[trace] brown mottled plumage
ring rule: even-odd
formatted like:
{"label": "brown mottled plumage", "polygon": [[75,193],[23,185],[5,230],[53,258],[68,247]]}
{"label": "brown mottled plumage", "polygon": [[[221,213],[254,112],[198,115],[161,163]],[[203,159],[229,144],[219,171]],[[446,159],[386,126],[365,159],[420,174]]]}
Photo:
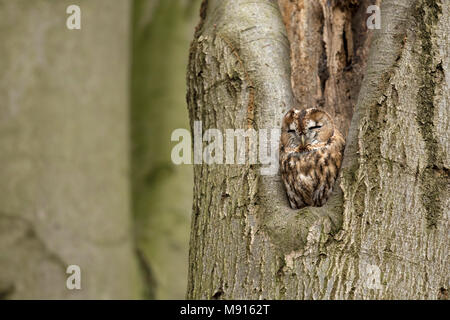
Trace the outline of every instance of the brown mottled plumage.
{"label": "brown mottled plumage", "polygon": [[280,167],[283,180],[291,207],[297,209],[307,206],[322,206],[330,195],[341,165],[345,142],[344,138],[334,125],[333,121],[330,115],[324,111],[314,108],[300,110],[293,108],[287,112],[283,119],[280,148]]}

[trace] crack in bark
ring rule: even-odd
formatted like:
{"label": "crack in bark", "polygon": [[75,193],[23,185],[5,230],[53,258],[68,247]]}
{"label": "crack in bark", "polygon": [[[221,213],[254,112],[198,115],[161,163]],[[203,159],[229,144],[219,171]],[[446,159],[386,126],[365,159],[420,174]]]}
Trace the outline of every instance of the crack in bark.
{"label": "crack in bark", "polygon": [[435,134],[434,128],[436,87],[440,85],[444,78],[442,63],[434,64],[434,46],[433,42],[434,30],[439,20],[439,16],[442,15],[441,1],[417,1],[414,16],[418,25],[419,35],[421,39],[422,51],[420,61],[422,69],[421,79],[423,79],[418,93],[419,98],[418,103],[420,105],[416,119],[426,148],[428,161],[428,166],[421,175],[422,185],[422,201],[427,213],[426,219],[428,228],[435,228],[443,213],[440,194],[450,182],[448,176],[441,177],[435,174],[433,167],[442,167],[442,152]]}
{"label": "crack in bark", "polygon": [[[226,36],[222,34],[217,34],[227,45],[235,56],[243,71],[245,79],[243,80],[247,82],[247,87],[249,91],[249,96],[247,106],[247,129],[254,129],[255,123],[255,116],[254,111],[255,113],[255,87],[253,82],[249,75],[241,58],[238,51],[235,46],[233,46],[232,42]],[[249,154],[249,144],[247,140],[247,154]],[[252,41],[258,41],[262,39],[260,38]],[[251,28],[247,28],[248,31]]]}

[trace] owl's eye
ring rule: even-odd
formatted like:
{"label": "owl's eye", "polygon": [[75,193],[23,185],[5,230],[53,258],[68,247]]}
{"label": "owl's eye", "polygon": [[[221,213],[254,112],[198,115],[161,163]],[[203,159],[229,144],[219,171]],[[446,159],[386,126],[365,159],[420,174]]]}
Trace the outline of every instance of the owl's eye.
{"label": "owl's eye", "polygon": [[295,133],[295,130],[289,130],[286,132],[291,133]]}
{"label": "owl's eye", "polygon": [[310,127],[309,130],[319,129],[323,126],[317,125],[316,126]]}

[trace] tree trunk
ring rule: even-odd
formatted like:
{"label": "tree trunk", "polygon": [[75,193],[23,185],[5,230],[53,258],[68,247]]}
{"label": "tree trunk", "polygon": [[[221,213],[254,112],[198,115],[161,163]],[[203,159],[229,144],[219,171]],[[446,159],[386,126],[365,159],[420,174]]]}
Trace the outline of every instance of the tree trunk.
{"label": "tree trunk", "polygon": [[[282,114],[293,105],[307,106],[320,105],[332,113],[345,132],[348,127],[347,145],[340,179],[330,200],[321,208],[290,209],[279,176],[260,176],[260,165],[216,165],[199,164],[194,166],[194,200],[191,231],[189,280],[187,297],[194,299],[429,299],[446,298],[449,285],[448,251],[449,247],[449,130],[448,103],[449,51],[448,40],[450,5],[447,1],[416,0],[383,0],[381,8],[381,29],[372,31],[373,39],[362,26],[365,0],[355,8],[352,1],[338,8],[334,1],[293,1],[299,6],[291,10],[280,0],[284,21],[288,28],[287,37],[276,1],[204,0],[201,12],[201,20],[191,47],[188,75],[188,102],[192,128],[195,121],[202,121],[203,129],[217,128],[223,132],[228,128],[279,128]],[[288,37],[291,42],[292,78],[290,73]],[[342,30],[345,30],[346,49],[342,49]],[[364,53],[371,41],[370,54]],[[296,38],[296,31],[307,36]],[[317,22],[316,15],[324,17]]]}
{"label": "tree trunk", "polygon": [[366,24],[366,10],[369,5],[376,4],[376,0],[344,1],[278,0],[279,5],[290,43],[290,49],[292,71],[291,80],[294,95],[300,108],[321,107],[333,116],[341,132],[346,136],[357,100],[360,87],[366,65],[372,33],[369,33]]}
{"label": "tree trunk", "polygon": [[[66,25],[66,8],[73,3],[69,1],[29,0],[0,0],[0,71],[0,102],[0,298],[69,299],[73,298],[118,299],[140,297],[139,275],[134,250],[129,203],[128,124],[128,102],[129,0],[77,1],[81,9],[81,30],[67,30]],[[81,269],[81,290],[67,290],[67,265],[78,265]]]}
{"label": "tree trunk", "polygon": [[135,0],[134,5],[133,22],[134,28],[132,82],[132,113],[131,117],[132,131],[132,172],[133,200],[138,252],[146,279],[147,297],[157,299],[184,299],[187,282],[187,270],[179,267],[187,264],[190,220],[189,209],[192,205],[192,187],[193,175],[190,166],[176,166],[171,161],[171,134],[176,128],[188,128],[187,112],[185,98],[186,85],[185,78],[186,55],[195,25],[196,13],[200,4],[198,0],[189,2],[178,0]]}

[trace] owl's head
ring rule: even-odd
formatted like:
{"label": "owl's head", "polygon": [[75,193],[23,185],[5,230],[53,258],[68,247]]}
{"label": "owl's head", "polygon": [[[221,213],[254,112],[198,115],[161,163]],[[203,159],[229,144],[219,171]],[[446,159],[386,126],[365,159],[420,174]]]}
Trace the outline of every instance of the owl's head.
{"label": "owl's head", "polygon": [[300,149],[319,147],[325,145],[333,135],[335,128],[334,123],[330,115],[324,111],[316,108],[312,108],[301,110],[293,108],[286,113],[283,119],[281,141],[285,147],[300,147]]}

